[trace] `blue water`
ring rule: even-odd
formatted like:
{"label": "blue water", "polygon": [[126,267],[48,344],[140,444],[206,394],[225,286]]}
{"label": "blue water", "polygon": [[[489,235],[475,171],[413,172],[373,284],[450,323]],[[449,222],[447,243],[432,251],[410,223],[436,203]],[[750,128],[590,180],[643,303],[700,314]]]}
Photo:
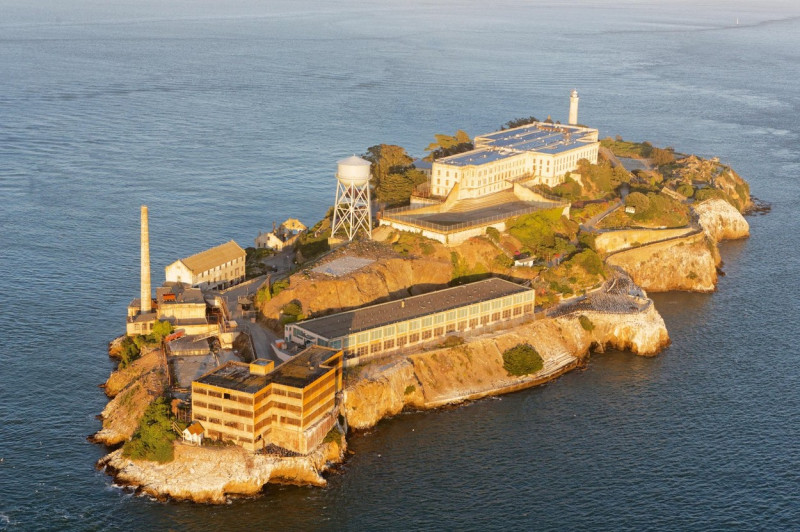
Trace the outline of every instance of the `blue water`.
{"label": "blue water", "polygon": [[[797,345],[800,233],[797,222],[800,122],[800,7],[791,2],[523,2],[223,2],[0,1],[0,272],[5,283],[0,295],[0,530],[279,529],[798,529],[800,525],[800,374]],[[705,156],[717,155],[750,181],[754,195],[772,203],[772,214],[750,218],[752,238],[722,246],[726,274],[714,295],[666,294],[655,297],[674,344],[654,360],[617,352],[594,356],[589,367],[547,386],[455,409],[401,415],[351,439],[352,456],[324,489],[268,487],[264,496],[219,507],[150,501],[121,490],[93,466],[105,449],[86,442],[107,399],[98,387],[112,369],[104,345],[123,330],[125,306],[138,292],[138,206],[149,205],[153,272],[175,259],[233,238],[243,244],[290,215],[313,224],[333,201],[335,161],[377,143],[397,143],[419,156],[436,133],[484,133],[517,116],[566,119],[569,89],[580,90],[580,121],[614,134]]]}

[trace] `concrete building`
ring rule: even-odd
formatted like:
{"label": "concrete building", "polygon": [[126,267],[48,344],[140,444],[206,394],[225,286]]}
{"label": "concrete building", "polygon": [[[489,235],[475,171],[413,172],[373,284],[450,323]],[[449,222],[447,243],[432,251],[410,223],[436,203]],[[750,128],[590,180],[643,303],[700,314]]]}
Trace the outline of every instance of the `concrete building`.
{"label": "concrete building", "polygon": [[254,452],[272,444],[304,455],[313,451],[336,423],[339,405],[338,393],[342,390],[342,351],[314,346],[304,350],[290,360],[275,368],[273,361],[259,360],[252,363],[229,362],[202,376],[192,383],[192,419],[202,423],[207,438],[232,442]]}
{"label": "concrete building", "polygon": [[297,345],[314,344],[342,350],[349,356],[359,356],[384,354],[403,348],[442,340],[449,333],[469,331],[516,319],[532,318],[534,314],[534,290],[497,278],[491,278],[480,281],[403,299],[286,325],[285,330],[285,339]]}
{"label": "concrete building", "polygon": [[234,241],[232,240],[226,243],[172,263],[165,268],[166,282],[185,283],[203,290],[227,288],[245,280],[245,262],[246,252]]}
{"label": "concrete building", "polygon": [[442,158],[433,162],[429,186],[431,193],[436,196],[447,197],[453,192],[461,199],[477,198],[513,188],[515,182],[531,180],[533,184],[557,185],[562,183],[566,174],[576,170],[580,159],[585,159],[596,164],[599,149],[598,130],[589,128],[537,122],[528,125],[478,136],[474,140],[475,149],[464,153]]}
{"label": "concrete building", "polygon": [[158,287],[156,291],[157,296],[152,305],[153,310],[147,315],[149,320],[145,326],[142,319],[133,319],[142,315],[140,311],[141,299],[134,299],[128,307],[129,320],[128,335],[147,334],[152,330],[152,325],[157,321],[169,321],[175,330],[182,330],[185,335],[201,335],[218,334],[221,328],[223,317],[219,310],[214,310],[207,302],[201,290],[181,283],[167,282],[164,286]]}

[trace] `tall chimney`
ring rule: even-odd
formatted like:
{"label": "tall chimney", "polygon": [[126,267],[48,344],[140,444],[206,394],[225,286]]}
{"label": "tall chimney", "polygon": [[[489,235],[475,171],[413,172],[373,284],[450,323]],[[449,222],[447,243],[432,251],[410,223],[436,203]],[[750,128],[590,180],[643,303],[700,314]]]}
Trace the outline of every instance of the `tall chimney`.
{"label": "tall chimney", "polygon": [[141,300],[141,314],[151,313],[151,293],[150,270],[149,241],[148,208],[142,204],[141,209],[141,292],[140,296]]}

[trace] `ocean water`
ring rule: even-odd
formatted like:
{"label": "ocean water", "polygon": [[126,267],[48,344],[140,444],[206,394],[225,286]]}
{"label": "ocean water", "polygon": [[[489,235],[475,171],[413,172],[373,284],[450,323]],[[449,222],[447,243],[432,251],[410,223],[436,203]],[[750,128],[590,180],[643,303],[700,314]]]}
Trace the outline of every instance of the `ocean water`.
{"label": "ocean water", "polygon": [[[797,346],[800,241],[797,221],[800,123],[800,7],[791,2],[689,1],[449,2],[271,2],[36,0],[0,0],[0,270],[4,283],[0,308],[0,530],[491,529],[639,530],[800,528],[800,350]],[[353,454],[323,489],[269,486],[261,497],[217,507],[148,500],[114,486],[111,478],[93,468],[106,449],[86,442],[107,400],[98,386],[112,369],[105,343],[124,329],[125,306],[138,292],[138,206],[149,205],[154,284],[167,262],[233,238],[246,246],[261,231],[290,216],[313,224],[333,201],[335,161],[379,143],[397,143],[419,156],[436,133],[492,131],[511,118],[530,115],[565,120],[572,87],[580,90],[580,120],[602,131],[706,156],[718,156],[750,181],[754,195],[772,204],[770,215],[750,217],[752,238],[722,245],[726,274],[714,295],[662,294],[653,296],[671,334],[673,345],[653,360],[615,352],[594,356],[588,368],[540,388],[452,409],[400,415],[350,439]]]}

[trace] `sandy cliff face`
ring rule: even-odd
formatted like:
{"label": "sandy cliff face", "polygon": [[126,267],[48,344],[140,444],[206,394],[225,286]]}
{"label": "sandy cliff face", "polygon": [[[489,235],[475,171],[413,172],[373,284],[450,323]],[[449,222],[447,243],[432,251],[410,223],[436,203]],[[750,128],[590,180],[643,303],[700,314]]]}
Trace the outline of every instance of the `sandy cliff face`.
{"label": "sandy cliff face", "polygon": [[639,247],[611,255],[606,260],[609,265],[620,267],[631,276],[634,282],[646,290],[659,292],[677,290],[704,292],[711,292],[715,290],[717,279],[717,268],[719,257],[716,247],[702,232],[692,236]]}
{"label": "sandy cliff face", "polygon": [[98,461],[98,467],[107,468],[114,472],[116,481],[121,484],[134,486],[143,493],[160,498],[165,497],[211,503],[224,503],[229,495],[245,496],[258,494],[268,482],[322,486],[327,483],[321,475],[328,467],[330,461],[340,462],[345,451],[335,442],[323,444],[313,453],[307,456],[291,457],[276,457],[253,454],[238,447],[198,447],[180,443],[175,443],[175,460],[165,464],[143,461],[133,461],[122,456],[121,448]]}
{"label": "sandy cliff face", "polygon": [[726,201],[719,199],[710,199],[694,206],[694,210],[698,216],[698,221],[706,234],[715,242],[719,242],[723,240],[745,238],[749,236],[749,224],[739,211]]}
{"label": "sandy cliff face", "polygon": [[[595,327],[589,332],[580,325],[577,315],[536,321],[496,335],[488,335],[454,348],[434,350],[413,355],[392,364],[369,366],[363,370],[359,380],[346,389],[344,410],[350,426],[359,429],[369,428],[385,417],[397,414],[406,407],[424,409],[512,391],[541,383],[577,366],[593,345],[628,350],[643,355],[654,355],[670,342],[664,321],[651,304],[644,312],[631,314],[585,313]],[[544,360],[544,368],[536,374],[524,377],[509,376],[503,367],[502,353],[507,349],[527,341],[536,348]]]}
{"label": "sandy cliff face", "polygon": [[102,422],[102,429],[92,436],[91,440],[111,446],[122,443],[131,437],[138,426],[138,421],[153,400],[163,394],[167,386],[167,376],[163,361],[163,356],[159,350],[151,350],[133,363],[126,369],[113,372],[105,385],[106,394],[113,397],[106,406],[101,414]]}
{"label": "sandy cliff face", "polygon": [[450,263],[439,260],[394,258],[378,261],[349,275],[338,278],[328,278],[320,276],[307,277],[301,273],[293,274],[290,287],[262,305],[260,309],[263,316],[269,320],[279,319],[281,307],[295,300],[301,301],[303,312],[307,315],[321,315],[362,306],[367,304],[405,297],[445,287],[451,279],[452,267]]}

